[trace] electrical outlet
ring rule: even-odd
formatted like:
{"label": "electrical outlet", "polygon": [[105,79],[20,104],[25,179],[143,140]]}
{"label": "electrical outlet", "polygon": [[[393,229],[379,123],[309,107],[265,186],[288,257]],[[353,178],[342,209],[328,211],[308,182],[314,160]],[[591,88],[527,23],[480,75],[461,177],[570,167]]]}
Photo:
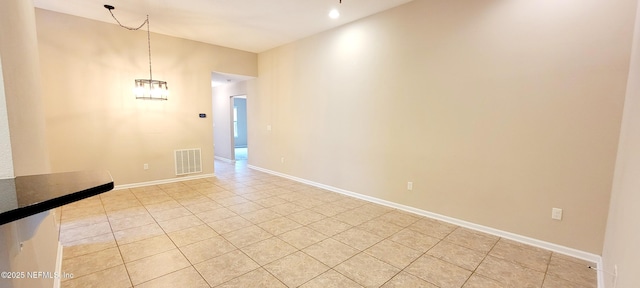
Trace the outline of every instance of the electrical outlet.
{"label": "electrical outlet", "polygon": [[407,189],[408,191],[412,191],[413,189],[413,182],[407,182]]}
{"label": "electrical outlet", "polygon": [[563,210],[559,208],[552,208],[552,211],[551,218],[555,220],[562,220],[562,218]]}
{"label": "electrical outlet", "polygon": [[143,167],[144,170],[148,170],[149,169],[149,165],[148,164],[144,164]]}
{"label": "electrical outlet", "polygon": [[285,158],[284,157],[280,157],[282,158],[280,159],[281,163],[285,163]]}

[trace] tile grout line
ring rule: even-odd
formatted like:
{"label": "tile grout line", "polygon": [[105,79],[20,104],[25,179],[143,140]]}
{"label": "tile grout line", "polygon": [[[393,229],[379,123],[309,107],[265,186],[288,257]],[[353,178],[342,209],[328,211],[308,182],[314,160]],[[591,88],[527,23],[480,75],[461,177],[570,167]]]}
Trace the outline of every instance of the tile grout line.
{"label": "tile grout line", "polygon": [[[331,269],[328,270],[332,270],[340,274],[350,280],[360,285],[360,283],[334,268],[338,266],[353,258],[358,255],[363,254],[363,253],[376,259],[395,268],[398,268],[391,264],[373,255],[371,255],[365,252],[368,249],[378,244],[387,239],[393,242],[403,246],[405,246],[390,239],[389,239],[393,234],[371,245],[364,250],[361,250],[348,244],[336,239],[333,239],[333,236],[340,234],[341,232],[329,237],[325,239],[332,239],[350,247],[354,249],[358,250],[358,252],[335,265],[333,267],[325,265]],[[361,225],[354,226],[352,225],[350,229],[358,227],[363,224],[383,216],[387,214],[393,212],[391,211],[386,213],[375,217],[360,224]],[[382,286],[391,280],[404,270],[404,268],[400,270],[381,285]],[[320,259],[317,259],[311,255],[307,254],[306,252],[302,251],[304,253],[320,262],[324,264]],[[327,272],[326,271],[321,274],[309,280],[305,283],[309,282]],[[363,205],[343,212],[348,212],[363,206]],[[418,258],[414,259],[414,261],[421,257],[427,252],[423,252]],[[337,221],[341,221],[332,217],[327,217],[333,219]],[[411,249],[413,248],[407,247]],[[409,266],[407,265],[405,268]]]}
{"label": "tile grout line", "polygon": [[[426,282],[434,285],[435,286],[439,286],[435,283],[433,283],[409,272],[405,270],[410,266],[421,258],[425,256],[431,256],[427,254],[429,251],[435,247],[440,243],[449,235],[455,231],[455,229],[452,230],[452,231],[448,233],[445,237],[442,238],[436,243],[424,252],[419,256],[413,260],[407,265],[403,268],[395,275],[391,278],[385,282],[385,284],[401,273],[404,272],[417,278],[426,281]],[[405,229],[419,221],[421,220],[419,219],[410,225],[404,228]],[[390,239],[389,240],[395,243],[397,243],[397,242],[394,241]],[[398,243],[398,244],[405,246],[401,243]],[[422,234],[426,236],[430,235]],[[420,232],[415,232],[421,234]],[[391,237],[390,235],[389,238]]]}
{"label": "tile grout line", "polygon": [[[499,237],[497,241],[492,245],[491,249],[485,253],[482,260],[476,266],[472,272],[471,270],[472,273],[465,281],[462,286],[462,287],[470,280],[473,275],[478,275],[495,281],[499,283],[501,282],[496,279],[493,279],[487,276],[481,274],[477,274],[477,272],[476,272],[478,268],[487,258],[491,252],[495,247],[500,240],[501,239],[503,238]],[[466,248],[470,249],[471,248],[465,247]]]}
{"label": "tile grout line", "polygon": [[[263,208],[257,210],[270,209],[268,210],[274,213],[281,216],[275,219],[284,218],[294,222],[302,226],[284,232],[277,235],[270,233],[271,237],[258,241],[257,243],[274,238],[281,240],[290,245],[295,247],[295,251],[263,265],[258,263],[241,249],[234,244],[230,242],[226,238],[207,223],[188,208],[189,205],[184,204],[169,194],[169,196],[183,208],[189,211],[189,215],[178,217],[180,218],[185,217],[194,216],[205,225],[216,233],[216,237],[220,237],[230,244],[243,255],[258,265],[259,267],[243,274],[235,277],[223,283],[225,283],[241,277],[258,269],[263,269],[280,282],[284,284],[284,282],[269,271],[263,267],[278,260],[298,252],[301,252],[307,256],[312,258],[330,268],[306,281],[305,283],[311,281],[332,270],[349,279],[359,284],[361,284],[336,270],[334,268],[351,259],[363,253],[376,259],[392,267],[397,268],[392,264],[366,252],[364,252],[386,240],[390,241],[404,247],[411,249],[416,249],[394,241],[390,238],[397,233],[406,229],[408,229],[414,232],[421,234],[420,232],[407,228],[424,218],[429,219],[433,219],[428,217],[416,217],[419,219],[406,226],[402,225],[396,225],[401,228],[401,229],[392,233],[371,245],[361,250],[334,238],[335,236],[355,228],[362,230],[377,236],[381,236],[371,232],[363,227],[364,224],[380,218],[394,211],[401,211],[397,209],[391,209],[391,210],[376,216],[368,219],[356,225],[351,225],[340,220],[335,216],[350,212],[366,205],[376,205],[375,203],[371,203],[359,199],[357,199],[365,203],[355,202],[361,205],[353,206],[349,206],[350,208],[339,213],[329,216],[322,213],[319,213],[312,208],[327,204],[332,204],[337,205],[336,202],[347,199],[351,199],[354,197],[346,196],[348,198],[341,198],[337,200],[325,202],[320,200],[319,201],[324,203],[309,207],[303,206],[303,210],[283,215],[271,210],[271,208],[277,205],[267,207],[255,202],[258,200],[268,198],[276,197],[294,205],[299,205],[296,201],[303,199],[306,197],[316,199],[312,196],[319,195],[312,192],[316,189],[311,189],[298,185],[294,182],[286,182],[286,185],[273,184],[276,180],[268,181],[263,181],[260,179],[265,179],[269,177],[255,177],[254,175],[239,178],[230,176],[240,172],[236,170],[232,170],[227,176],[225,172],[218,175],[223,177],[216,177],[212,180],[206,179],[206,183],[222,188],[224,192],[228,192],[235,195],[226,198],[236,197],[240,197],[248,201],[243,203],[251,203]],[[328,239],[332,239],[357,250],[358,252],[350,257],[337,264],[332,267],[325,264],[321,261],[303,251],[305,249],[313,245],[315,245]],[[285,233],[306,227],[323,235],[325,238],[303,248],[299,248],[279,237]],[[328,219],[341,222],[350,226],[348,229],[334,234],[330,236],[311,228],[310,225]],[[206,280],[202,274],[195,268],[194,264],[190,262],[186,256],[171,237],[170,238],[166,230],[162,227],[157,219],[151,214],[146,205],[143,204],[139,201],[140,197],[129,189],[129,191],[137,200],[152,218],[155,224],[160,227],[166,237],[168,237],[175,247],[179,250],[181,254],[190,264],[189,266],[157,277],[143,282],[144,283],[170,274],[190,267],[196,270],[202,279]],[[406,265],[391,277],[384,282],[387,283],[396,277],[401,273],[405,271],[407,267],[411,266],[414,262],[428,254],[428,252],[441,243],[450,235],[461,227],[456,225],[456,228],[451,231],[445,236],[441,238],[433,245],[428,249]],[[323,215],[323,218],[304,224],[289,217],[292,215],[298,213],[306,212],[307,211]],[[104,204],[104,200],[100,197],[100,203],[106,217],[111,231],[111,235],[114,239],[122,260],[130,282],[133,285],[131,281],[131,276],[124,261],[124,257],[123,257],[120,243],[115,238],[115,233],[113,230],[112,221],[106,212]],[[474,274],[491,279],[483,275],[477,274],[477,270],[480,265],[485,262],[492,252],[503,238],[498,236],[498,239],[487,252],[481,252],[484,254],[478,265],[476,265],[470,276],[464,281],[463,286],[469,281]],[[291,191],[286,193],[272,194],[268,197],[254,198],[255,200],[243,197],[243,195],[248,195],[264,191],[276,190],[279,189],[283,189]],[[257,211],[256,210],[240,213],[230,210],[235,215],[243,219],[251,223],[248,227],[254,226],[264,230],[259,224],[264,223],[269,221],[264,221],[259,223],[255,223],[251,221],[243,215]],[[199,194],[209,199],[218,204],[223,208],[227,209],[232,206],[244,204],[242,203],[234,204],[226,206],[223,205],[207,195],[201,193],[194,187],[187,185],[189,191],[197,192]],[[545,280],[548,275],[550,262],[553,257],[553,252],[551,252],[550,256],[549,256],[544,274],[542,285],[544,285]],[[260,184],[252,185],[234,185],[233,183],[243,182],[241,181],[261,181]],[[507,259],[503,259],[498,257],[495,259],[499,259],[516,264],[524,268],[540,272],[542,272],[537,270],[529,268],[518,262]],[[298,199],[290,198],[284,198],[279,196],[295,194],[304,195]],[[273,185],[265,187],[271,187],[264,190],[254,187],[262,185]],[[476,251],[479,251],[474,249],[454,243],[451,244]],[[466,269],[455,264],[439,258],[436,258],[463,269]],[[251,188],[256,190],[249,192],[241,192],[246,190],[242,188]],[[211,239],[212,238],[208,238],[187,245],[190,245]],[[142,259],[156,255],[165,252],[161,252],[155,254],[143,257]],[[245,228],[241,228],[225,232],[230,233]],[[60,215],[61,220],[64,212],[61,208]],[[137,241],[131,242],[132,244],[147,239],[142,239]],[[189,227],[178,230],[171,232],[181,231],[189,228]],[[231,251],[228,252],[215,257],[218,257],[230,253]],[[91,252],[92,253],[102,251],[109,248]],[[423,280],[425,280],[412,274],[408,274]],[[80,277],[82,277],[90,275],[97,272],[94,272]],[[218,221],[230,218],[231,217],[226,217],[219,220]],[[62,232],[60,228],[59,233],[59,238]],[[254,245],[256,243],[252,243],[246,246]],[[78,257],[83,255],[79,255],[72,258]],[[549,251],[546,248],[542,250]],[[219,185],[221,182],[224,186]],[[112,268],[112,267],[104,269],[104,270]],[[495,278],[491,280],[497,281]],[[84,239],[91,237],[81,238]],[[563,278],[559,279],[568,280]],[[161,184],[156,186],[162,186]],[[106,235],[105,233],[100,235]],[[61,227],[62,225],[62,219],[61,222]],[[221,283],[217,285],[224,284]],[[568,282],[575,283],[570,281]],[[168,208],[167,210],[172,208]],[[395,225],[394,223],[390,223]]]}
{"label": "tile grout line", "polygon": [[[93,272],[76,278],[72,278],[65,281],[61,281],[60,285],[62,286],[64,282],[71,281],[75,279],[80,279],[95,273],[101,272],[119,266],[118,264],[117,266],[109,267],[99,270]],[[63,264],[65,260],[73,259],[79,257],[99,252],[110,249],[115,247],[110,247],[112,248],[106,248],[88,253],[75,256],[70,258],[62,259]],[[110,233],[105,233],[100,235],[85,237],[86,238],[75,239],[71,242],[73,242],[103,235],[109,234]],[[60,222],[60,226],[62,226],[62,214],[64,209],[60,209],[61,218]],[[104,207],[101,198],[97,198],[100,200],[100,205],[104,212]],[[59,232],[59,239],[62,232],[60,231],[62,230],[60,227]],[[78,226],[81,227],[88,226],[92,224],[87,224],[89,225]],[[113,232],[111,229],[111,225],[110,227],[111,233],[113,236]],[[63,244],[62,248],[63,250],[65,246]],[[82,217],[78,217],[79,220]],[[109,223],[107,217],[107,223]],[[124,260],[122,265],[124,266]],[[105,212],[105,216],[106,218],[106,214]],[[122,255],[121,258],[122,260]]]}
{"label": "tile grout line", "polygon": [[[158,223],[156,224],[158,224],[165,234],[175,246],[176,248],[187,261],[190,265],[189,267],[193,268],[207,284],[209,287],[213,287],[202,274],[197,268],[196,270],[195,264],[190,261],[189,259],[175,242],[168,234],[166,230]],[[175,272],[177,271],[175,271],[170,273],[169,273],[150,280],[148,281],[151,281]],[[207,238],[200,241],[185,245],[186,246],[207,240],[211,238]],[[173,231],[174,232],[181,231],[190,228],[186,228],[184,229]],[[188,210],[187,208],[176,200],[176,201],[186,209]],[[189,210],[194,217],[196,215]],[[214,230],[216,229],[213,230],[219,235],[216,236],[222,236]],[[155,217],[152,216],[153,219],[157,221],[155,218]],[[172,198],[174,198],[170,196],[172,195],[168,195]],[[203,221],[203,223],[205,223],[206,224],[207,223]],[[203,194],[201,193],[197,192],[200,194]],[[187,268],[182,268],[185,269]]]}
{"label": "tile grout line", "polygon": [[[179,271],[186,269],[190,267],[194,268],[194,270],[200,274],[200,273],[193,265],[179,248],[175,241],[170,237],[165,229],[160,225],[158,221],[151,213],[146,206],[140,202],[140,197],[135,194],[131,189],[127,189],[137,200],[141,205],[147,212],[153,220],[156,225],[161,229],[166,237],[172,242],[175,247],[175,249],[179,251],[184,258],[188,261],[190,265],[186,267],[159,276],[154,278],[152,278],[138,284],[137,285],[152,281],[159,278],[170,274]],[[167,252],[168,251],[163,251],[134,260],[128,263],[131,263],[143,259],[151,257]],[[143,241],[156,237],[160,236],[162,235],[151,237],[144,239],[137,240],[123,245],[126,245]],[[174,198],[169,195],[174,201],[178,202],[179,205],[185,207]],[[167,192],[161,188],[157,188],[165,193]],[[159,211],[159,212],[171,209],[173,208],[169,208]],[[130,274],[129,275],[130,281],[133,285]],[[120,245],[121,244],[117,244],[119,249]],[[124,257],[122,257],[123,261],[124,263]],[[151,186],[156,186],[155,184]],[[165,201],[166,203],[170,201]],[[157,202],[153,204],[158,204]],[[202,275],[200,276],[204,279]],[[205,241],[206,239],[201,240]],[[129,274],[128,268],[127,271]],[[125,268],[127,267],[125,264]],[[189,228],[184,228],[187,229]],[[115,234],[114,237],[115,239]]]}
{"label": "tile grout line", "polygon": [[107,219],[107,221],[109,224],[110,229],[119,254],[122,261],[122,264],[126,271],[129,282],[132,288],[134,285],[131,279],[131,276],[129,270],[125,264],[125,261],[120,248],[120,245],[115,237],[115,234],[112,227],[110,218],[109,218],[105,208],[104,206],[104,202],[102,198],[103,197],[99,197],[102,207],[105,212]]}

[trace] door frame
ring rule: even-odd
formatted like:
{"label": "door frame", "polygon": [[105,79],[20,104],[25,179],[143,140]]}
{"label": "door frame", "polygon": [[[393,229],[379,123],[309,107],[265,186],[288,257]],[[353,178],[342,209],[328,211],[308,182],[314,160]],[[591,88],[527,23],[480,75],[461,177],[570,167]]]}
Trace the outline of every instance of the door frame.
{"label": "door frame", "polygon": [[[244,99],[246,100],[247,98],[246,94],[240,94],[238,95],[230,96],[230,106],[229,104],[230,111],[229,116],[230,114],[230,136],[230,146],[232,151],[231,152],[231,160],[235,162],[236,160],[235,151],[235,147],[234,124],[234,103],[235,99]],[[247,151],[248,149],[249,143],[248,134],[247,137]],[[248,105],[248,101],[246,101],[246,105],[247,107]],[[248,160],[248,152],[247,154],[247,162]],[[247,119],[244,121],[248,123]],[[247,131],[248,133],[248,129],[247,127]]]}

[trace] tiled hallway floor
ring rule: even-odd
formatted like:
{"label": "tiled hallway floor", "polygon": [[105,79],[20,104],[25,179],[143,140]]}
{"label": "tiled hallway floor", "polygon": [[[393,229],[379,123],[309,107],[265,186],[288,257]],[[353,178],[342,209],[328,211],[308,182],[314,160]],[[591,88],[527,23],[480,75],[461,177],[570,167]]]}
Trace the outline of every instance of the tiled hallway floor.
{"label": "tiled hallway floor", "polygon": [[216,177],[140,188],[113,191],[62,207],[60,212],[61,226],[60,238],[64,247],[62,272],[73,273],[74,278],[63,280],[62,287],[376,287],[486,287],[596,287],[596,273],[587,267],[590,263],[519,243],[371,203],[231,164],[216,162]]}

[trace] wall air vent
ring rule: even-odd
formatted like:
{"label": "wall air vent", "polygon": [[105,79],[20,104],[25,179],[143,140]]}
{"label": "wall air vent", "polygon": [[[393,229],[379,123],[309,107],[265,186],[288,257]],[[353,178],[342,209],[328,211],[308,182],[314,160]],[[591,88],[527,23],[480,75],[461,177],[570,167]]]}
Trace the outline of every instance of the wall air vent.
{"label": "wall air vent", "polygon": [[194,149],[189,149],[175,150],[175,167],[176,175],[183,175],[197,173],[202,173],[201,158],[201,148],[196,148]]}

